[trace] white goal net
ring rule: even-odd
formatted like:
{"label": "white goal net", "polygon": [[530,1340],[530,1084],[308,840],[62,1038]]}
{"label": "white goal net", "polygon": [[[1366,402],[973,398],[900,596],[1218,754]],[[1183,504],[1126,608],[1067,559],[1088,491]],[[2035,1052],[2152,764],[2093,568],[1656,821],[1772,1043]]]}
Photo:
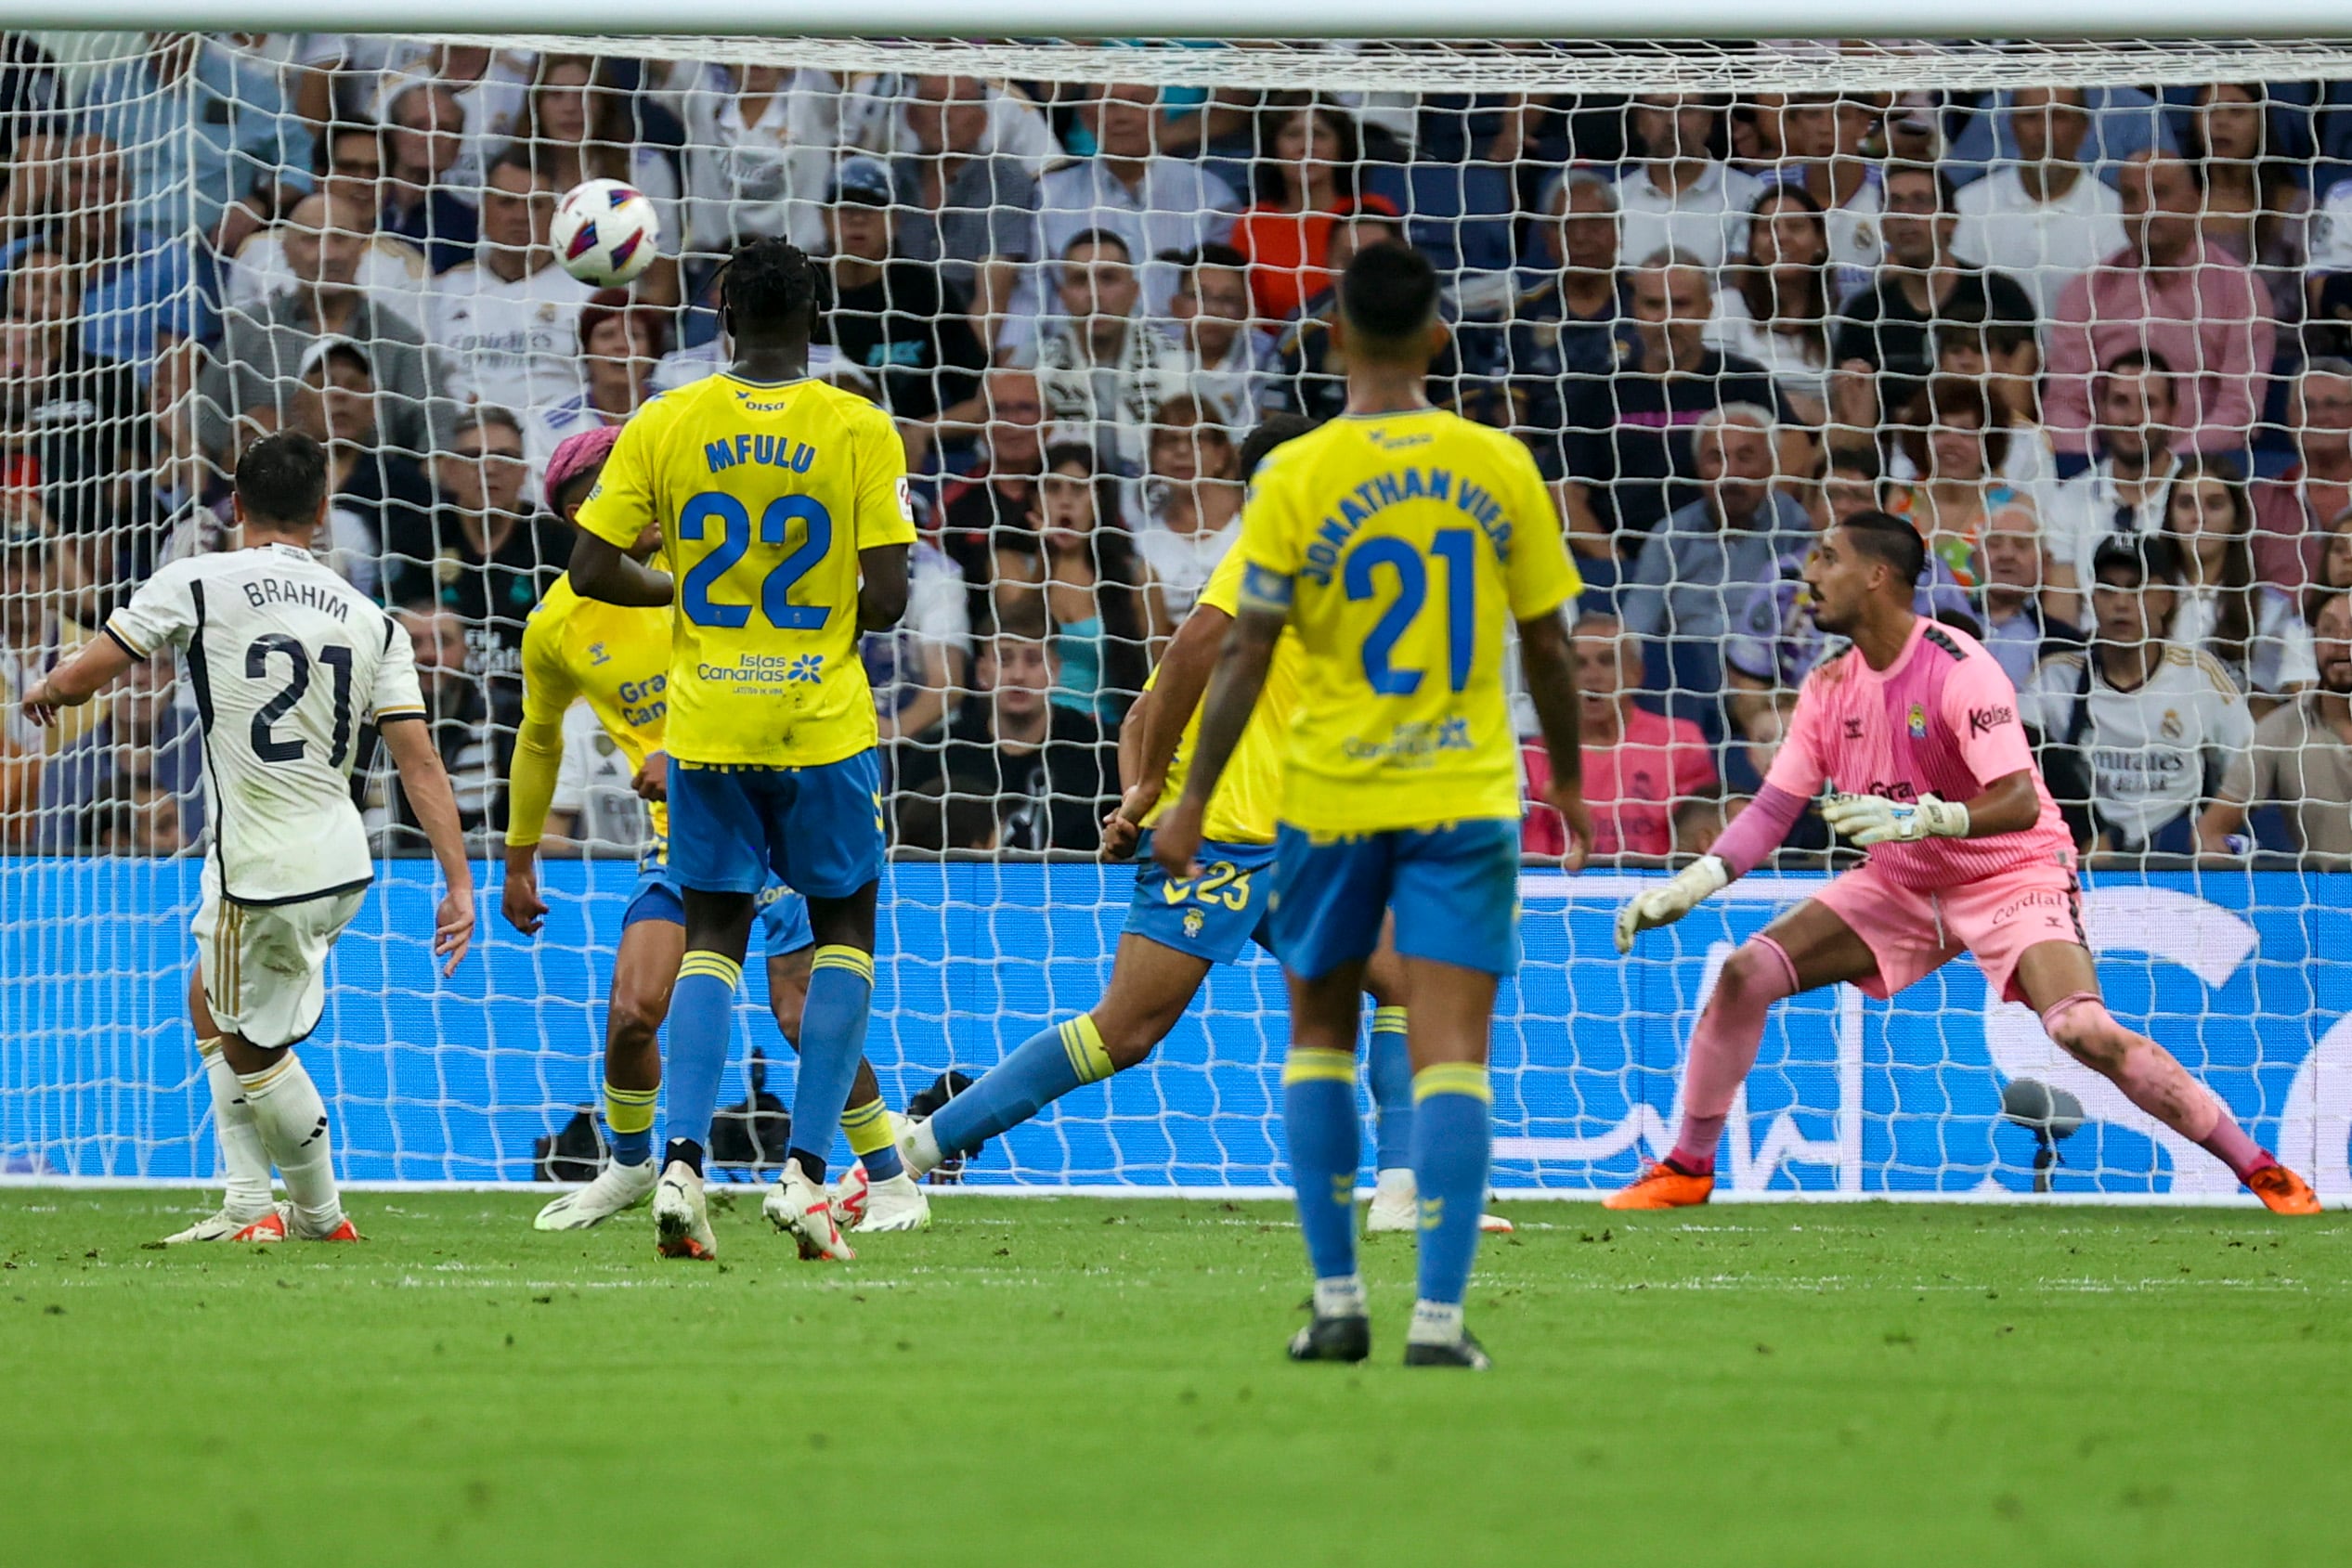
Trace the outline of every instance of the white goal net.
{"label": "white goal net", "polygon": [[[1540,807],[1526,822],[1526,959],[1495,1030],[1498,1186],[1577,1193],[1615,1186],[1670,1142],[1684,1040],[1722,956],[1847,857],[1809,815],[1776,867],[1618,961],[1609,916],[1640,881],[1702,850],[1760,785],[1801,678],[1826,653],[1801,577],[1813,534],[1858,509],[1907,516],[1930,546],[1921,611],[1984,640],[2008,671],[2086,860],[2085,914],[2114,1010],[2166,1044],[2331,1199],[2352,1199],[2352,46],[2298,39],[1693,44],[8,33],[0,77],[0,1170],[30,1179],[205,1177],[214,1140],[184,1006],[204,820],[193,693],[165,660],[47,731],[17,700],[162,563],[234,544],[226,475],[257,434],[295,427],[330,444],[336,483],[324,558],[402,618],[420,650],[433,732],[486,871],[480,956],[446,983],[427,961],[434,871],[387,767],[364,767],[355,785],[384,862],[305,1056],[334,1108],[344,1173],[361,1181],[527,1181],[594,1161],[593,1115],[611,959],[646,825],[624,760],[584,706],[571,714],[546,851],[549,925],[525,938],[498,918],[526,618],[564,567],[570,537],[540,484],[554,446],[725,364],[713,280],[738,240],[780,234],[824,259],[831,297],[812,371],[885,407],[903,434],[922,529],[906,621],[863,648],[883,732],[892,857],[869,1055],[894,1107],[1094,1003],[1125,918],[1134,872],[1096,859],[1127,707],[1237,530],[1246,438],[1273,415],[1331,419],[1345,402],[1330,281],[1365,246],[1412,245],[1440,268],[1449,331],[1430,395],[1529,445],[1585,578],[1577,641],[1600,854],[1581,879],[1559,874],[1560,823]],[[2233,1187],[1958,965],[1883,1004],[1840,990],[1781,1007],[1727,1131],[1733,1193],[2198,1195]],[[970,1184],[1238,1189],[1280,1184],[1280,978],[1259,954],[1222,969],[1150,1066],[1073,1097],[972,1160]],[[556,199],[589,178],[618,179],[652,199],[663,255],[626,291],[578,282],[549,245]],[[788,1099],[791,1059],[754,974],[723,1102]],[[2084,1129],[2060,1144],[2002,1115],[2021,1080],[2079,1099]]]}

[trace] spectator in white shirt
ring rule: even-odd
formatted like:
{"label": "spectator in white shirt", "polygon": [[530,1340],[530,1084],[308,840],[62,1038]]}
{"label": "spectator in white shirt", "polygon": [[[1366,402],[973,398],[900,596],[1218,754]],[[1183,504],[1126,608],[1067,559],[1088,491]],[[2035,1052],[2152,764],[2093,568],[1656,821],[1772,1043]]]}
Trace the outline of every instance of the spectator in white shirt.
{"label": "spectator in white shirt", "polygon": [[1127,473],[1139,473],[1147,457],[1147,435],[1156,407],[1183,389],[1188,356],[1138,316],[1140,288],[1129,247],[1116,233],[1092,229],[1075,237],[1061,258],[1058,292],[1062,313],[1043,325],[1029,355],[1050,418],[1060,428],[1057,434],[1088,442]]}
{"label": "spectator in white shirt", "polygon": [[2059,296],[2074,277],[2126,244],[2120,196],[2079,161],[2092,122],[2079,87],[2020,88],[2009,94],[2007,123],[2019,149],[2018,162],[2002,163],[1958,193],[1960,221],[1954,243],[1956,255],[1973,265],[2006,272],[2022,283],[2042,319],[2049,319]]}
{"label": "spectator in white shirt", "polygon": [[861,78],[847,89],[841,117],[843,144],[892,158],[904,154],[936,153],[939,137],[922,122],[943,103],[969,102],[979,116],[975,134],[962,142],[958,149],[976,157],[1007,157],[1021,160],[1033,172],[1064,154],[1042,109],[1011,84],[945,76],[880,73]]}
{"label": "spectator in white shirt", "polygon": [[482,240],[475,261],[436,277],[428,296],[429,337],[443,357],[447,389],[452,399],[505,408],[520,415],[546,412],[580,396],[578,319],[593,289],[565,271],[552,253],[550,234],[556,197],[550,181],[519,149],[500,159],[489,171],[481,203]]}
{"label": "spectator in white shirt", "polygon": [[[431,273],[422,252],[407,239],[377,229],[383,207],[385,133],[372,126],[342,122],[317,137],[314,194],[343,203],[346,200],[368,215],[368,245],[357,270],[357,285],[378,305],[418,324],[423,319],[423,292]],[[286,221],[251,236],[227,264],[223,281],[224,305],[256,312],[270,296],[292,290],[296,281],[285,257]]]}
{"label": "spectator in white shirt", "polygon": [[2255,581],[2250,546],[2254,514],[2241,470],[2230,460],[2193,455],[2182,460],[2169,487],[2164,526],[2178,555],[2182,578],[2166,638],[2177,647],[2203,650],[2232,675],[2257,721],[2280,702],[2318,680],[2310,633],[2289,595]]}
{"label": "spectator in white shirt", "polygon": [[626,289],[606,289],[592,293],[578,316],[578,354],[584,388],[578,396],[536,413],[526,424],[526,457],[535,476],[542,472],[556,446],[568,436],[599,427],[621,425],[652,394],[652,371],[669,351],[671,332],[669,313],[633,300]]}
{"label": "spectator in white shirt", "polygon": [[1834,283],[1831,303],[1868,282],[1882,258],[1878,221],[1884,210],[1884,197],[1876,162],[1865,152],[1879,119],[1876,108],[1860,96],[1825,95],[1791,96],[1777,117],[1784,157],[1764,177],[1782,188],[1804,190],[1823,215]]}
{"label": "spectator in white shirt", "polygon": [[1620,254],[1643,258],[1670,248],[1688,253],[1712,271],[1743,248],[1750,211],[1761,187],[1753,176],[1732,169],[1714,155],[1721,108],[1707,96],[1665,94],[1639,97],[1629,111],[1635,157],[1618,178]]}
{"label": "spectator in white shirt", "polygon": [[2053,589],[2064,598],[2061,618],[2081,619],[2072,603],[2100,542],[2112,534],[2146,535],[2163,528],[2167,499],[2181,460],[2175,454],[2177,392],[2173,368],[2154,351],[2132,351],[2117,356],[2101,373],[2094,395],[2099,458],[2088,468],[2055,486],[2044,510],[2045,538],[2053,559]]}
{"label": "spectator in white shirt", "polygon": [[2255,722],[2234,680],[2210,654],[2171,642],[2164,632],[2176,615],[2179,565],[2172,542],[2162,536],[2114,538],[2100,546],[2092,563],[2095,630],[2087,652],[2058,654],[2043,662],[2023,699],[2023,716],[2044,737],[2044,767],[2061,807],[2072,806],[2078,836],[2095,851],[2130,862],[2147,853],[2192,854],[2196,849],[2193,823],[2200,803],[2212,797],[2251,741]]}
{"label": "spectator in white shirt", "polygon": [[934,741],[946,716],[949,694],[964,687],[969,652],[970,626],[968,588],[963,571],[931,538],[918,539],[909,553],[907,610],[896,627],[866,633],[860,639],[860,654],[875,701],[879,733],[886,744],[927,738]]}
{"label": "spectator in white shirt", "polygon": [[1169,634],[1189,613],[1212,572],[1238,538],[1243,489],[1237,478],[1237,450],[1232,433],[1215,421],[1213,412],[1196,396],[1174,396],[1155,410],[1150,438],[1150,473],[1144,482],[1148,523],[1135,531],[1136,545],[1144,564],[1147,610],[1155,641]]}
{"label": "spectator in white shirt", "polygon": [[1212,406],[1221,422],[1230,429],[1244,429],[1254,421],[1266,383],[1267,340],[1253,320],[1247,260],[1230,246],[1211,244],[1182,256],[1180,280],[1169,305],[1173,335],[1186,359],[1180,372],[1190,390]]}
{"label": "spectator in white shirt", "polygon": [[[1156,152],[1157,88],[1134,84],[1112,84],[1081,109],[1098,147],[1094,157],[1066,161],[1044,174],[1038,190],[1037,240],[1031,253],[1041,259],[1061,256],[1079,234],[1095,229],[1120,236],[1139,271],[1147,316],[1163,318],[1176,281],[1174,268],[1153,258],[1229,240],[1239,198],[1228,184],[1196,162]],[[1019,293],[997,346],[1016,349],[1033,333],[1051,279],[1034,277],[1035,268]]]}
{"label": "spectator in white shirt", "polygon": [[1768,188],[1755,201],[1740,258],[1727,266],[1704,340],[1708,347],[1762,365],[1800,421],[1818,427],[1826,416],[1829,378],[1831,244],[1821,204],[1802,185],[1792,183]]}
{"label": "spectator in white shirt", "polygon": [[517,141],[557,192],[565,192],[592,178],[616,179],[642,192],[653,203],[660,227],[660,253],[632,287],[637,299],[648,305],[675,305],[680,298],[676,253],[684,236],[680,176],[669,152],[642,140],[630,93],[613,82],[608,64],[584,55],[549,55],[540,58],[517,130]]}
{"label": "spectator in white shirt", "polygon": [[377,98],[379,119],[391,122],[391,108],[412,82],[430,81],[450,92],[461,114],[461,145],[448,175],[450,184],[462,188],[480,186],[489,167],[522,119],[529,83],[529,58],[477,45],[443,45],[384,76]]}
{"label": "spectator in white shirt", "polygon": [[295,205],[283,227],[283,246],[292,286],[252,309],[233,308],[224,313],[218,356],[206,371],[199,416],[201,437],[209,447],[227,445],[222,421],[266,405],[282,410],[308,364],[308,351],[324,340],[364,343],[381,400],[381,430],[388,446],[417,456],[434,449],[430,426],[446,408],[431,349],[415,323],[378,304],[357,281],[372,234],[373,212],[346,191],[308,196]]}
{"label": "spectator in white shirt", "polygon": [[685,183],[688,249],[703,255],[725,255],[742,240],[781,235],[813,254],[825,249],[822,210],[839,141],[838,90],[828,73],[761,64],[708,66],[682,97],[686,136]]}
{"label": "spectator in white shirt", "polygon": [[1959,377],[1983,385],[1998,423],[2009,437],[2001,473],[2012,486],[2040,505],[2057,481],[2055,454],[2048,434],[2039,422],[2039,338],[2033,323],[2002,320],[1983,321],[1981,309],[1939,320],[1935,331],[1936,374]]}

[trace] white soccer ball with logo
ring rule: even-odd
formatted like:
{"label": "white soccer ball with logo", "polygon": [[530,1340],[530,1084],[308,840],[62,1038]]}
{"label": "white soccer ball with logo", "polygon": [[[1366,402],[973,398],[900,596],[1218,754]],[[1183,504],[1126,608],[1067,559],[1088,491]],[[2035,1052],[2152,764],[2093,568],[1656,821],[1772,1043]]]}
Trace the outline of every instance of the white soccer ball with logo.
{"label": "white soccer ball with logo", "polygon": [[581,183],[563,196],[553,218],[552,246],[566,271],[581,281],[599,288],[624,286],[643,274],[660,252],[660,218],[652,201],[642,192],[622,181],[599,178]]}

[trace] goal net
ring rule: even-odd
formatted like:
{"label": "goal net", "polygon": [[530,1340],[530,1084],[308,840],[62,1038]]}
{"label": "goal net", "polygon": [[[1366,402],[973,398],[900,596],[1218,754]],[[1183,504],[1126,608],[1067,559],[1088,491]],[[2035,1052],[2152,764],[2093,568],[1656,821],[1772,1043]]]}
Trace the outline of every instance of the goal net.
{"label": "goal net", "polygon": [[[546,928],[526,938],[499,917],[525,624],[568,551],[541,479],[555,445],[727,363],[714,280],[736,241],[778,234],[824,258],[831,297],[811,372],[877,400],[903,432],[921,530],[905,623],[867,639],[893,841],[868,1052],[894,1108],[1095,1003],[1125,925],[1134,873],[1094,853],[1122,786],[1121,721],[1239,527],[1244,443],[1272,415],[1334,418],[1346,401],[1330,281],[1364,247],[1410,244],[1440,269],[1447,330],[1431,399],[1524,439],[1549,482],[1585,583],[1577,627],[1593,868],[1562,875],[1560,823],[1539,807],[1525,824],[1525,960],[1495,1026],[1496,1185],[1512,1195],[1610,1188],[1670,1143],[1686,1036],[1730,949],[1852,860],[1809,814],[1778,863],[1618,960],[1615,905],[1709,843],[1761,785],[1803,676],[1837,644],[1813,623],[1805,562],[1823,525],[1869,508],[1909,518],[1929,548],[1918,608],[1995,651],[2087,858],[2081,914],[2116,1014],[2157,1037],[2331,1199],[2350,1199],[2352,712],[2352,47],[2320,40],[1514,44],[48,33],[8,35],[0,66],[0,1169],[25,1179],[207,1177],[214,1145],[185,1006],[205,825],[194,693],[165,660],[44,730],[18,698],[162,562],[234,545],[227,475],[260,433],[307,430],[335,460],[324,558],[400,616],[418,647],[435,737],[485,871],[478,956],[444,982],[427,956],[435,881],[409,806],[380,759],[354,785],[383,860],[305,1057],[333,1105],[344,1173],[360,1182],[522,1181],[591,1169],[608,975],[648,826],[624,757],[578,706],[543,851]],[[1725,1136],[1733,1194],[2217,1196],[2235,1184],[2063,1055],[1963,961],[1883,1002],[1840,987],[1779,1007]],[[1222,967],[1149,1066],[1072,1097],[969,1163],[975,1186],[1254,1189],[1284,1180],[1277,1085],[1287,1025],[1280,972],[1256,950]],[[577,281],[549,246],[556,198],[591,177],[642,190],[660,218],[660,260],[622,291]],[[753,964],[724,1103],[789,1105],[792,1060]],[[1523,703],[1532,799],[1544,762]]]}

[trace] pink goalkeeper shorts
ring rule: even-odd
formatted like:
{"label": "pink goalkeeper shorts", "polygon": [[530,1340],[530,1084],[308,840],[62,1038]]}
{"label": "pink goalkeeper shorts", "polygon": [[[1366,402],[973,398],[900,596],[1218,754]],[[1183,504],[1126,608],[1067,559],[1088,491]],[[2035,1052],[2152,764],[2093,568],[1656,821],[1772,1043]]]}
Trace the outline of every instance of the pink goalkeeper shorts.
{"label": "pink goalkeeper shorts", "polygon": [[1972,954],[1992,990],[2006,1000],[2025,1001],[2014,979],[2018,965],[2025,951],[2047,940],[2088,946],[2081,920],[2079,886],[2072,869],[2058,865],[2033,865],[2000,873],[1969,885],[1930,892],[1899,886],[1867,862],[1835,878],[1814,898],[1849,926],[1869,948],[1878,966],[1877,976],[1855,982],[1866,993],[1883,999],[1893,995],[1966,952]]}

